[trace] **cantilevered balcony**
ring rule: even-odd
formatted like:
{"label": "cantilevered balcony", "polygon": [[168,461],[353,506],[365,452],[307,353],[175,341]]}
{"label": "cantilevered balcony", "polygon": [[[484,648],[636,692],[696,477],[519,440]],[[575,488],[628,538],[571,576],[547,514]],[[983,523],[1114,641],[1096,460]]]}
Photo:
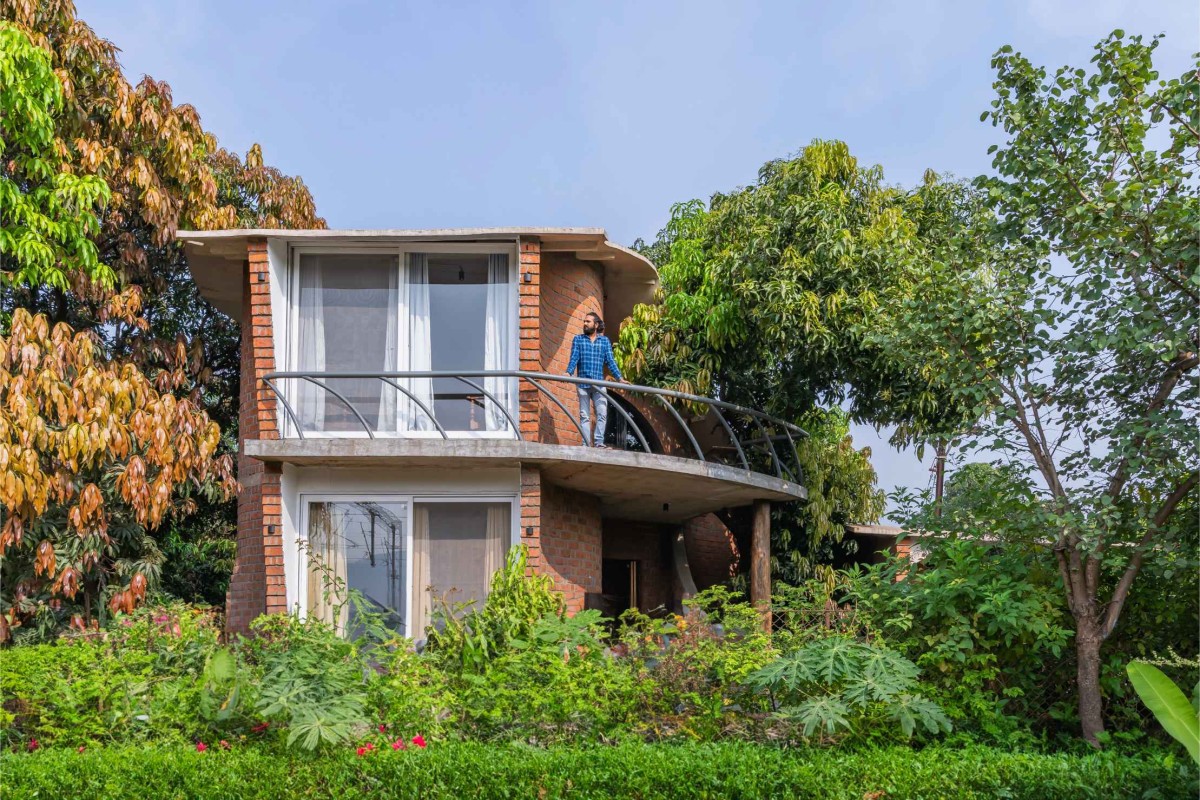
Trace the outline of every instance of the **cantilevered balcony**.
{"label": "cantilevered balcony", "polygon": [[[796,444],[805,433],[801,428],[758,411],[715,399],[653,387],[526,371],[476,371],[326,372],[271,372],[262,381],[276,399],[281,435],[279,439],[245,441],[246,455],[265,461],[305,465],[469,468],[537,464],[546,480],[600,497],[605,515],[637,519],[675,521],[757,500],[789,501],[806,497]],[[603,387],[609,396],[605,448],[591,446],[592,438],[578,419],[578,387]]]}

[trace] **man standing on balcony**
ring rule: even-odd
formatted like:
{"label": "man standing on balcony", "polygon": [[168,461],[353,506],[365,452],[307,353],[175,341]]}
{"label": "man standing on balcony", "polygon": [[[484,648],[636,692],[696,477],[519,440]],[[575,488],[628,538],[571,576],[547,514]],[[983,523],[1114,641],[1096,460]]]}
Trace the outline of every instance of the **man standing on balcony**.
{"label": "man standing on balcony", "polygon": [[[566,374],[590,380],[603,380],[605,366],[616,380],[627,384],[616,363],[610,340],[604,334],[604,321],[594,312],[588,312],[583,319],[583,333],[574,337]],[[579,417],[586,439],[590,418],[590,406],[595,405],[595,424],[592,436],[595,447],[605,448],[604,437],[607,419],[608,397],[603,387],[582,383],[577,385],[580,406]]]}

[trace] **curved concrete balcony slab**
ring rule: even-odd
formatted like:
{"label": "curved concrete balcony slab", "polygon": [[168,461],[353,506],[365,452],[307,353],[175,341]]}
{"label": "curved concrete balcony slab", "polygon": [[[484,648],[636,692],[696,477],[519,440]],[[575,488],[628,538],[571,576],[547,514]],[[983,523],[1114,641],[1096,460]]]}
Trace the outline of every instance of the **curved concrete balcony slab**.
{"label": "curved concrete balcony slab", "polygon": [[757,500],[784,502],[806,498],[806,488],[794,482],[716,463],[666,455],[499,439],[478,439],[331,438],[320,439],[244,440],[245,455],[267,462],[312,466],[481,468],[504,466],[537,465],[545,481],[599,497],[604,516],[652,521],[675,522],[720,509],[747,505]]}

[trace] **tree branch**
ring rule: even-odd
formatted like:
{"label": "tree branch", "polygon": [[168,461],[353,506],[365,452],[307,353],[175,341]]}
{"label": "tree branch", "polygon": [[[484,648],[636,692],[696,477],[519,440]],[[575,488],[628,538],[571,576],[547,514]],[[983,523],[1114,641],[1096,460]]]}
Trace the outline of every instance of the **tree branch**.
{"label": "tree branch", "polygon": [[[1172,363],[1164,375],[1155,394],[1146,408],[1143,417],[1149,417],[1166,403],[1181,377],[1200,363],[1200,357],[1194,352],[1180,354]],[[1107,495],[1115,501],[1119,495],[1128,479],[1128,465],[1131,454],[1126,454],[1119,463],[1106,491]],[[1134,453],[1141,449],[1148,434],[1142,433],[1133,437],[1132,444]]]}
{"label": "tree branch", "polygon": [[1167,522],[1179,504],[1197,485],[1200,480],[1200,473],[1194,470],[1175,489],[1166,499],[1138,544],[1137,549],[1121,578],[1106,609],[1101,626],[1101,636],[1106,639],[1115,628],[1133,582],[1140,570],[1144,560],[1145,551],[1155,536]]}

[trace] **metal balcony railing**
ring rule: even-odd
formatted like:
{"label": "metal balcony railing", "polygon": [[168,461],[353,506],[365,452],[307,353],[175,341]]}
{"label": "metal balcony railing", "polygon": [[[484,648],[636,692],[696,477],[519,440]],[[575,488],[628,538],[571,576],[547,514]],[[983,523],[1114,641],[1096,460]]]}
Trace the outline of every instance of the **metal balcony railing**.
{"label": "metal balcony railing", "polygon": [[[573,423],[585,446],[593,446],[592,439],[578,418],[578,409],[572,409],[546,387],[547,382],[594,386],[608,390],[610,430],[615,416],[626,428],[618,449],[656,452],[649,440],[657,438],[652,428],[647,432],[634,416],[642,416],[634,407],[626,408],[622,395],[641,396],[658,402],[678,424],[695,459],[702,462],[719,463],[803,484],[803,472],[797,450],[797,440],[808,435],[800,427],[764,413],[716,399],[648,386],[522,370],[482,370],[474,371],[326,372],[270,372],[261,379],[277,398],[298,438],[305,439],[304,427],[286,392],[277,385],[282,381],[303,381],[317,386],[341,403],[369,438],[376,438],[378,432],[366,419],[375,412],[363,413],[348,396],[328,384],[333,381],[378,381],[396,390],[398,400],[406,397],[444,440],[456,431],[445,428],[432,407],[403,384],[412,380],[453,381],[464,387],[459,393],[436,392],[433,399],[466,401],[486,410],[488,402],[502,413],[516,439],[524,441],[515,407],[511,408],[483,386],[488,378],[516,380],[517,390],[512,393],[512,406],[517,406],[520,389],[527,385],[549,400]],[[675,402],[709,410],[729,442],[703,448]]]}

